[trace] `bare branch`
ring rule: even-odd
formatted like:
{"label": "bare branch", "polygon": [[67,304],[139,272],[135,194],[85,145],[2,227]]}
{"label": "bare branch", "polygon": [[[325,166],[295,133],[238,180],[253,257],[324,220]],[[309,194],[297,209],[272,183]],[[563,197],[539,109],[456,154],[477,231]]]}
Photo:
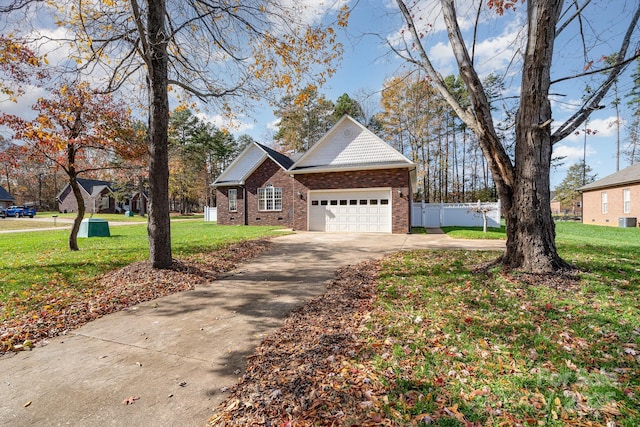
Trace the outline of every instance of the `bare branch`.
{"label": "bare branch", "polygon": [[[592,0],[586,0],[584,4],[583,5],[579,7],[577,3],[577,0],[574,0],[573,3],[574,4],[576,8],[576,12],[570,17],[561,25],[560,25],[556,31],[556,36],[560,34],[575,18],[581,19],[580,17],[581,13],[588,5],[591,1]],[[581,33],[582,35],[582,25],[580,22]],[[570,9],[567,9],[567,13],[568,11]]]}
{"label": "bare branch", "polygon": [[[615,64],[610,68],[610,72],[608,77],[603,83],[585,103],[585,105],[557,129],[552,135],[552,143],[554,144],[563,139],[572,133],[588,119],[592,112],[600,108],[600,101],[604,98],[608,91],[629,62],[629,60],[623,60],[626,56],[630,43],[631,38],[637,27],[640,16],[640,3],[638,3],[637,8],[632,18],[622,42],[616,58]],[[634,58],[638,56],[637,53]]]}

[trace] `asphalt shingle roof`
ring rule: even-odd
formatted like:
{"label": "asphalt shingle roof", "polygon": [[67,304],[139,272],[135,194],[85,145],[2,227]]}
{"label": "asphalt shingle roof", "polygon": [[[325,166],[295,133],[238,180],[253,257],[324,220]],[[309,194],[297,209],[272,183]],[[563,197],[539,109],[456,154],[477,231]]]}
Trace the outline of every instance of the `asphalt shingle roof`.
{"label": "asphalt shingle roof", "polygon": [[15,198],[1,186],[0,187],[0,200],[7,201],[15,201]]}
{"label": "asphalt shingle roof", "polygon": [[600,188],[611,187],[635,183],[640,183],[640,163],[636,163],[622,170],[579,188],[580,191],[587,191]]}
{"label": "asphalt shingle roof", "polygon": [[84,188],[89,194],[93,194],[93,191],[94,187],[101,186],[105,186],[111,188],[112,183],[108,181],[96,180],[91,179],[77,178],[77,180],[78,184]]}

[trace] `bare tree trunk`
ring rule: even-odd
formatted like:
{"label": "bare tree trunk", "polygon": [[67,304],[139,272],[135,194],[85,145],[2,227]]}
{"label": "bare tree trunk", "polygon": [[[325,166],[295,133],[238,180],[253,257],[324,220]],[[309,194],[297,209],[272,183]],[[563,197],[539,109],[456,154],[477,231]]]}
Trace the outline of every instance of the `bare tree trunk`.
{"label": "bare tree trunk", "polygon": [[143,178],[141,175],[139,178],[139,215],[143,217],[145,216],[146,212],[145,206],[144,187],[144,183]]}
{"label": "bare tree trunk", "polygon": [[552,218],[550,204],[550,168],[552,151],[551,132],[551,109],[549,99],[550,71],[555,35],[555,25],[548,24],[557,22],[562,4],[561,0],[528,3],[529,25],[529,37],[524,61],[520,107],[516,118],[515,181],[512,187],[498,185],[498,190],[504,206],[507,231],[507,243],[503,261],[507,267],[520,268],[533,273],[547,273],[569,267],[558,255],[555,243],[555,225]]}
{"label": "bare tree trunk", "polygon": [[169,208],[168,183],[169,176],[168,163],[168,121],[169,117],[168,94],[168,71],[167,38],[165,26],[166,5],[165,0],[148,0],[147,32],[149,39],[149,87],[150,91],[149,132],[149,150],[150,154],[149,169],[150,190],[148,230],[150,258],[153,268],[165,269],[171,267],[172,261]]}
{"label": "bare tree trunk", "polygon": [[78,241],[77,240],[80,226],[85,214],[86,209],[80,188],[77,182],[77,175],[72,167],[69,171],[69,183],[77,203],[78,209],[77,214],[74,220],[68,241],[69,249],[73,251],[79,251]]}

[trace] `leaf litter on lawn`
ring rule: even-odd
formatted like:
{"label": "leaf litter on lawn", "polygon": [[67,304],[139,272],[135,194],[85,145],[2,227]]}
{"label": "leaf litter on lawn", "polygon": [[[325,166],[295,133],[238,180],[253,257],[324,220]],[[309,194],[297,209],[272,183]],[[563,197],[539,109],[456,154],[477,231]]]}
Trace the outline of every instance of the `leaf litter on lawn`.
{"label": "leaf litter on lawn", "polygon": [[10,351],[27,350],[47,338],[64,334],[104,315],[126,309],[134,305],[174,293],[192,289],[197,285],[213,281],[225,273],[232,270],[241,262],[257,255],[269,248],[271,242],[267,239],[258,239],[233,244],[215,251],[197,254],[179,260],[175,258],[171,268],[165,270],[153,269],[148,261],[134,263],[118,270],[109,272],[88,285],[78,288],[53,279],[44,287],[34,287],[0,305],[0,313],[3,320],[0,324],[0,354]]}
{"label": "leaf litter on lawn", "polygon": [[[441,251],[405,252],[339,270],[327,293],[292,313],[282,328],[266,338],[247,362],[246,374],[214,412],[209,426],[403,426],[444,425],[459,426],[570,425],[583,426],[638,425],[638,369],[640,353],[632,339],[639,329],[619,316],[615,323],[597,308],[590,274],[538,277],[478,267],[497,255],[493,252]],[[588,339],[598,330],[598,339]]]}
{"label": "leaf litter on lawn", "polygon": [[231,389],[228,397],[217,409],[208,423],[212,426],[260,426],[343,425],[351,419],[357,419],[360,426],[385,425],[385,421],[372,411],[373,403],[384,391],[363,366],[352,361],[364,343],[361,337],[375,299],[378,261],[370,261],[338,270],[337,277],[329,286],[328,292],[291,313],[280,330],[266,338],[248,360],[245,374],[241,382]]}

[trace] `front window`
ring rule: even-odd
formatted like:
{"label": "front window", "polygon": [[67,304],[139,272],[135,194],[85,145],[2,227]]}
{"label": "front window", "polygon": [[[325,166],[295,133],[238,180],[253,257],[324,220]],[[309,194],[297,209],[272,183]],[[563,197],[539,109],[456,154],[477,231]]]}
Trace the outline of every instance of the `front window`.
{"label": "front window", "polygon": [[282,188],[269,186],[267,187],[258,189],[258,211],[278,211],[282,210]]}
{"label": "front window", "polygon": [[109,196],[102,196],[100,201],[99,208],[101,210],[108,210],[110,206],[110,201]]}
{"label": "front window", "polygon": [[602,210],[602,214],[607,214],[608,212],[608,201],[607,192],[602,192],[601,195]]}
{"label": "front window", "polygon": [[229,189],[228,192],[229,212],[236,212],[237,210],[237,189]]}
{"label": "front window", "polygon": [[631,193],[629,189],[624,189],[623,192],[624,209],[624,213],[627,214],[631,212]]}

